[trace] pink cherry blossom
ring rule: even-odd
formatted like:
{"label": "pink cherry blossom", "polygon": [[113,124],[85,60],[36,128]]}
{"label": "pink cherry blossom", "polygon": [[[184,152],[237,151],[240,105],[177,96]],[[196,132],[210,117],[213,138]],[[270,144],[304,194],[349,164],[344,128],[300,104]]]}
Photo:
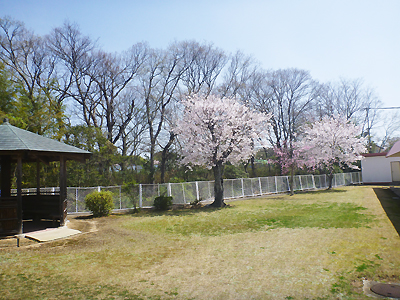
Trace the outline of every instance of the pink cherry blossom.
{"label": "pink cherry blossom", "polygon": [[183,146],[183,158],[182,163],[188,165],[202,165],[214,170],[215,182],[215,206],[223,206],[223,182],[222,177],[224,164],[229,161],[234,165],[254,155],[257,142],[261,139],[262,135],[267,134],[268,130],[270,115],[254,112],[247,107],[241,104],[232,98],[222,98],[212,95],[205,97],[199,95],[195,95],[186,99],[183,103],[185,109],[182,119],[178,121],[174,130]]}
{"label": "pink cherry blossom", "polygon": [[334,117],[325,116],[321,120],[304,127],[302,137],[296,144],[296,148],[300,150],[301,154],[305,159],[304,161],[307,166],[313,168],[325,168],[331,177],[334,165],[338,164],[341,168],[347,166],[351,168],[360,169],[352,163],[362,159],[361,154],[366,151],[366,139],[359,136],[361,129],[342,116],[332,116]]}

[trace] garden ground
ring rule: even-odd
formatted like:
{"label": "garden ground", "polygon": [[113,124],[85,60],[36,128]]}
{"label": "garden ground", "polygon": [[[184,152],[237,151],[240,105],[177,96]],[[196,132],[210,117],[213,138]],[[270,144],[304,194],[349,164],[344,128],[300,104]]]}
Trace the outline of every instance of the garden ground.
{"label": "garden ground", "polygon": [[363,280],[400,283],[400,205],[394,194],[387,187],[354,186],[339,188],[329,191],[316,191],[287,195],[275,195],[253,199],[229,202],[230,206],[222,209],[179,209],[166,212],[142,211],[138,213],[118,214],[102,218],[70,217],[69,227],[80,230],[83,234],[67,239],[40,244],[24,239],[18,249],[15,240],[0,240],[0,296],[6,299],[198,299],[372,299],[363,294]]}

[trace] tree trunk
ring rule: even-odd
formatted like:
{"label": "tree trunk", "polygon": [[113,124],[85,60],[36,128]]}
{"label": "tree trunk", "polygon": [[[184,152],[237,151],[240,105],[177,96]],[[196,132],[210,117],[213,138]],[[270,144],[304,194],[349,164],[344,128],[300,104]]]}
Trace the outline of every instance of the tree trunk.
{"label": "tree trunk", "polygon": [[292,164],[290,171],[290,178],[289,182],[290,188],[290,195],[293,196],[294,194],[294,165]]}
{"label": "tree trunk", "polygon": [[150,150],[150,162],[148,178],[148,183],[153,184],[155,183],[155,169],[154,162],[155,146],[155,142],[151,141]]}
{"label": "tree trunk", "polygon": [[209,206],[214,207],[223,207],[227,204],[223,201],[223,166],[222,162],[220,163],[216,163],[218,164],[211,169],[213,169],[215,182],[214,187],[215,201]]}
{"label": "tree trunk", "polygon": [[251,166],[252,172],[252,178],[255,178],[256,176],[255,163],[255,159],[253,155],[250,159]]}
{"label": "tree trunk", "polygon": [[332,189],[332,185],[333,177],[334,176],[332,172],[328,174],[328,190],[331,190]]}

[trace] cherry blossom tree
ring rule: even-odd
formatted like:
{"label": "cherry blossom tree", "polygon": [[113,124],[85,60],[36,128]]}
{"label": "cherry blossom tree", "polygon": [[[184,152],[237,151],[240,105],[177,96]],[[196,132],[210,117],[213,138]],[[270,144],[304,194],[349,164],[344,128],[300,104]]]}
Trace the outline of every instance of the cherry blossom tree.
{"label": "cherry blossom tree", "polygon": [[352,163],[362,159],[361,153],[365,153],[366,149],[366,139],[359,136],[360,132],[360,128],[352,123],[343,116],[337,115],[332,117],[326,116],[310,125],[303,128],[304,132],[302,138],[297,145],[298,149],[303,149],[303,155],[307,158],[305,162],[307,166],[315,169],[322,168],[326,170],[328,175],[329,185],[328,189],[332,189],[332,183],[334,167],[336,165],[343,167],[347,166],[354,169],[360,168]]}
{"label": "cherry blossom tree", "polygon": [[237,164],[255,154],[255,144],[263,134],[267,132],[270,115],[253,112],[247,107],[242,105],[232,98],[222,98],[212,95],[205,97],[198,95],[193,95],[182,102],[184,106],[184,113],[182,119],[178,121],[174,131],[178,136],[182,144],[183,158],[182,163],[188,165],[200,165],[205,166],[213,170],[215,182],[214,189],[215,199],[211,206],[220,207],[225,206],[223,199],[223,176],[224,164],[228,161],[233,164]]}
{"label": "cherry blossom tree", "polygon": [[[296,169],[302,168],[307,166],[307,158],[306,156],[307,150],[311,147],[307,145],[303,145],[298,142],[292,142],[292,146],[288,146],[286,142],[283,142],[281,147],[274,146],[273,148],[276,159],[274,160],[280,165],[282,174],[288,174],[289,172],[290,178],[289,183],[290,191],[290,195],[294,195],[294,176]],[[272,159],[271,162],[275,162]]]}

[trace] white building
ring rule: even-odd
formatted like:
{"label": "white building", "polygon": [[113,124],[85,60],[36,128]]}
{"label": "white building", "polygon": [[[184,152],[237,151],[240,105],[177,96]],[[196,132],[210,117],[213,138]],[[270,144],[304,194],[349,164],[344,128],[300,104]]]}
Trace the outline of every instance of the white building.
{"label": "white building", "polygon": [[363,154],[364,158],[361,162],[362,174],[362,178],[364,183],[371,184],[375,183],[379,184],[396,182],[400,182],[400,157],[386,157],[387,153],[379,153]]}

